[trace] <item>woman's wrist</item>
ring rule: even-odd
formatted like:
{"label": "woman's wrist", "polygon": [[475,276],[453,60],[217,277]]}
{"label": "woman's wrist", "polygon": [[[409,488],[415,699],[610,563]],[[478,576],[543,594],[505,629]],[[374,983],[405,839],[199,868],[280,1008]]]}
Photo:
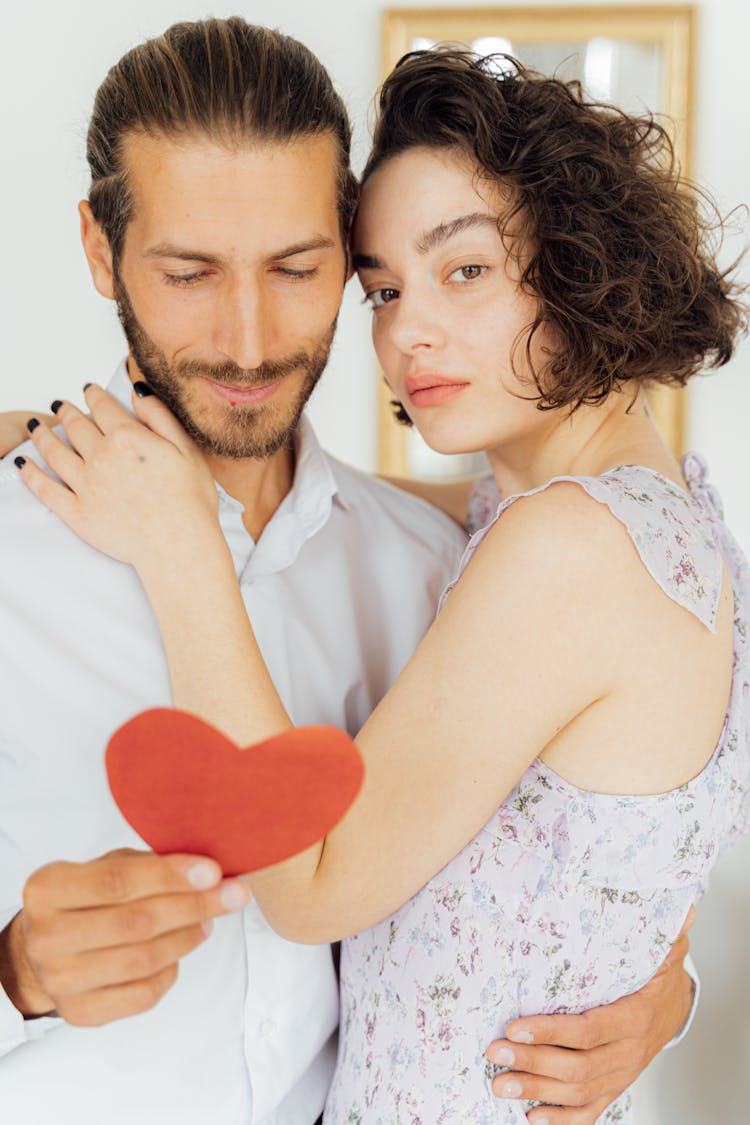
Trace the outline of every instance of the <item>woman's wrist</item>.
{"label": "woman's wrist", "polygon": [[165,585],[173,588],[175,575],[179,572],[181,585],[187,586],[192,580],[203,581],[215,576],[217,568],[228,565],[234,574],[231,555],[218,522],[212,514],[203,519],[192,519],[189,524],[176,527],[166,525],[159,537],[132,558],[132,563],[147,590],[159,590]]}

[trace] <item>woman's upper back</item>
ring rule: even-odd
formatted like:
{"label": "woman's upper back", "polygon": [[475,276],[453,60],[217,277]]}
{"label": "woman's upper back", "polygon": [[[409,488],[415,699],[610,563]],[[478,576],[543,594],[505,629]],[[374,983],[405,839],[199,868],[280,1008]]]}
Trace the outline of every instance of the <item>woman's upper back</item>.
{"label": "woman's upper back", "polygon": [[[606,545],[612,552],[612,599],[619,616],[606,622],[617,665],[614,687],[574,719],[539,754],[543,761],[580,788],[612,793],[654,793],[676,788],[700,772],[715,749],[725,721],[733,671],[739,659],[745,667],[744,639],[737,623],[747,611],[747,569],[740,551],[723,523],[720,503],[701,459],[691,453],[682,461],[687,489],[648,467],[633,465],[613,469],[597,476],[561,477],[499,503],[493,481],[483,481],[472,498],[471,523],[484,523],[472,538],[461,565],[461,574],[491,527],[518,501],[562,487],[584,493],[608,511],[597,513],[582,496],[577,506],[581,516],[576,532],[584,539],[604,523],[616,529]],[[610,565],[605,551],[602,565]]]}

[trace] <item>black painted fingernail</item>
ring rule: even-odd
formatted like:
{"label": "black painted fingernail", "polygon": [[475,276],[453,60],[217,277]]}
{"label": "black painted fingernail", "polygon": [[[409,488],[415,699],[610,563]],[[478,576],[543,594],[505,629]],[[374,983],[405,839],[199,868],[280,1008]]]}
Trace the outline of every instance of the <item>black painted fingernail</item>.
{"label": "black painted fingernail", "polygon": [[57,414],[60,408],[62,407],[63,403],[61,400],[56,400],[51,403],[50,409],[52,413]]}
{"label": "black painted fingernail", "polygon": [[14,463],[18,469],[22,469],[26,462],[26,458],[19,456],[14,459]]}
{"label": "black painted fingernail", "polygon": [[28,420],[27,425],[27,429],[31,434],[40,424],[39,420],[35,417],[33,417]]}
{"label": "black painted fingernail", "polygon": [[83,391],[84,393],[93,385],[90,381],[83,386]]}
{"label": "black painted fingernail", "polygon": [[147,383],[143,381],[138,381],[133,386],[134,391],[139,398],[144,398],[154,394],[153,390],[149,387]]}

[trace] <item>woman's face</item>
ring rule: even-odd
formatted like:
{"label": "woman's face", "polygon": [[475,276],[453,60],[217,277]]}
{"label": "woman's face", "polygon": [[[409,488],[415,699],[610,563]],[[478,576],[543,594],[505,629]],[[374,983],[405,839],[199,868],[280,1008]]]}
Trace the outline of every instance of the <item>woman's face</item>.
{"label": "woman's face", "polygon": [[[515,352],[515,365],[521,381],[512,370],[511,353],[516,338],[535,318],[535,299],[517,285],[518,268],[503,243],[496,222],[505,202],[497,189],[478,180],[470,163],[450,149],[414,148],[387,161],[365,184],[354,232],[354,263],[373,312],[373,343],[388,382],[429,445],[443,453],[489,450],[528,439],[551,422],[529,399],[535,394],[534,384],[524,380],[525,340]],[[532,354],[543,357],[544,333],[536,332]]]}

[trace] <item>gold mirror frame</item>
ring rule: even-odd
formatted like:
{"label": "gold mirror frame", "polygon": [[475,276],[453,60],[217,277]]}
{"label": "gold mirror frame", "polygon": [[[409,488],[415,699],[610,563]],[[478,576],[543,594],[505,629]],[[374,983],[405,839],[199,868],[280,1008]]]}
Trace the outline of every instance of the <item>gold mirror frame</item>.
{"label": "gold mirror frame", "polygon": [[[521,43],[573,42],[594,37],[629,40],[659,46],[664,60],[663,113],[673,121],[676,156],[685,175],[691,176],[694,85],[694,50],[697,9],[695,5],[660,5],[644,6],[519,7],[503,8],[410,8],[386,10],[383,15],[382,42],[382,74],[384,78],[419,36],[435,41],[472,42],[481,37],[499,36]],[[394,420],[390,401],[392,394],[380,376],[378,435],[378,471],[387,475],[408,476],[407,440],[409,432]],[[684,451],[685,429],[685,390],[660,387],[651,392],[650,401],[657,424],[667,444],[679,457]]]}

